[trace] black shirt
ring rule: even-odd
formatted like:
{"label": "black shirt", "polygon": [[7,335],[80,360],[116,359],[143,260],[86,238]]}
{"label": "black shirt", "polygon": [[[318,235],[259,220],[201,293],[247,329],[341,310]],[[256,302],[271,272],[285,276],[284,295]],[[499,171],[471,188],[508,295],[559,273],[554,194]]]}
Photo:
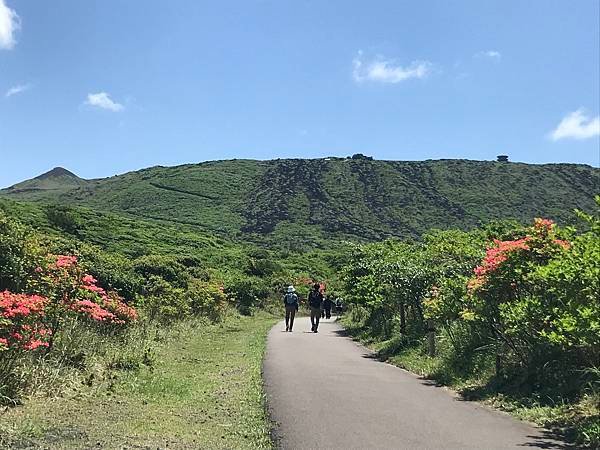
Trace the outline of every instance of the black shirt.
{"label": "black shirt", "polygon": [[312,291],[309,293],[308,302],[311,308],[319,308],[320,310],[323,300],[323,295],[318,291]]}

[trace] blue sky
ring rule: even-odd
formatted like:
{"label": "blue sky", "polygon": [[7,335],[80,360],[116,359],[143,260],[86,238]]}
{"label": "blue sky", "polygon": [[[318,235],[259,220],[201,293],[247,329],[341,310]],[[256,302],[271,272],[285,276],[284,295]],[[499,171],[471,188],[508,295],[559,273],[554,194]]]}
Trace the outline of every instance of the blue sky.
{"label": "blue sky", "polygon": [[102,177],[155,165],[171,165],[217,159],[344,156],[359,152],[381,159],[413,160],[447,158],[490,159],[504,152],[517,162],[575,162],[599,166],[600,3],[596,0],[464,1],[256,1],[52,0],[0,0],[0,186],[7,186],[61,165],[86,178]]}

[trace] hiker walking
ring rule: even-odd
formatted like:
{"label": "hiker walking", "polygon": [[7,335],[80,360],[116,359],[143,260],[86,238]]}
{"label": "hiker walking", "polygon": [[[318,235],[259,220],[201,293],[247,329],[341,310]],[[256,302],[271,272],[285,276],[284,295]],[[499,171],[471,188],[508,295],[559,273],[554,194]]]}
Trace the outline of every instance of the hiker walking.
{"label": "hiker walking", "polygon": [[344,309],[344,307],[343,302],[341,298],[337,298],[335,301],[335,305],[336,313],[339,315],[341,315]]}
{"label": "hiker walking", "polygon": [[311,329],[313,333],[318,333],[318,327],[321,314],[321,309],[323,301],[323,296],[320,290],[321,286],[317,283],[313,285],[313,290],[309,293],[308,298],[308,302],[310,309]]}
{"label": "hiker walking", "polygon": [[295,315],[298,310],[299,306],[299,302],[298,297],[295,293],[295,288],[291,284],[287,289],[283,299],[284,304],[285,308],[285,312],[286,332],[292,332]]}
{"label": "hiker walking", "polygon": [[333,305],[332,296],[333,295],[327,295],[323,302],[323,306],[324,316],[327,320],[331,318],[331,310]]}

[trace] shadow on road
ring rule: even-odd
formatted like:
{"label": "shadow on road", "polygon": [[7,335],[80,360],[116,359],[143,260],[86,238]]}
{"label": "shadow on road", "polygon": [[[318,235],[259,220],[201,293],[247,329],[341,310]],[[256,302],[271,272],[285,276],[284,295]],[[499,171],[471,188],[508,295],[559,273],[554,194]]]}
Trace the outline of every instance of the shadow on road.
{"label": "shadow on road", "polygon": [[561,442],[559,442],[561,438],[560,434],[556,433],[546,430],[540,430],[541,437],[528,435],[528,439],[529,438],[533,440],[519,445],[522,447],[536,448],[547,449],[576,449],[579,447]]}
{"label": "shadow on road", "polygon": [[[528,448],[553,449],[561,449],[566,450],[577,449],[577,446],[564,442],[564,437],[561,433],[539,428],[539,436],[531,435],[526,436],[531,440],[518,445],[521,447]],[[363,358],[391,365],[388,361],[387,355],[365,349],[367,351],[361,355]],[[413,374],[420,383],[425,386],[437,388],[448,388],[444,384],[436,380]],[[471,392],[461,393],[457,392],[456,400],[463,402],[476,402],[483,399]],[[358,343],[353,334],[344,328],[333,330],[334,337],[348,338]]]}
{"label": "shadow on road", "polygon": [[345,337],[352,338],[352,337],[348,331],[344,328],[340,328],[340,329],[333,330],[333,334],[337,337]]}

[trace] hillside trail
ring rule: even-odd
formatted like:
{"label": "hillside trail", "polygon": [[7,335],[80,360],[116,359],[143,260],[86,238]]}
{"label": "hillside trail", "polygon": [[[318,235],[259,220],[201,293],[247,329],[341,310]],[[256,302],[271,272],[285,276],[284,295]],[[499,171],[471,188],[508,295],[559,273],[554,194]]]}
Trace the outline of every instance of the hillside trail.
{"label": "hillside trail", "polygon": [[554,449],[568,447],[550,437],[549,433],[475,402],[463,401],[451,392],[394,366],[378,361],[371,352],[346,337],[343,328],[332,319],[322,321],[317,334],[310,332],[310,319],[297,317],[293,333],[287,333],[283,322],[276,325],[269,334],[263,370],[270,414],[275,424],[274,434],[280,449],[510,449],[535,448]]}

